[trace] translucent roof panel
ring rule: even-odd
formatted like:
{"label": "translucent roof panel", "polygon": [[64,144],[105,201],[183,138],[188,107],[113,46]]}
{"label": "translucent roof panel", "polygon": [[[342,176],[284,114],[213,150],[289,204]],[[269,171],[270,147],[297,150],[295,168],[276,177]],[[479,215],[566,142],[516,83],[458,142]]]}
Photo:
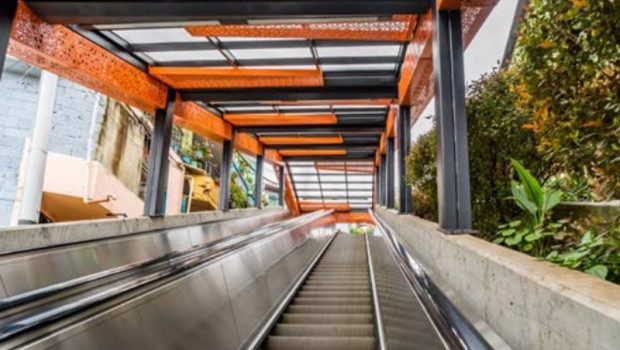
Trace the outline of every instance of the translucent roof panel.
{"label": "translucent roof panel", "polygon": [[289,65],[267,66],[255,66],[253,65],[249,66],[240,64],[239,66],[242,67],[246,67],[254,69],[268,69],[287,70],[285,69],[294,70],[315,70],[317,66],[311,65]]}
{"label": "translucent roof panel", "polygon": [[218,51],[214,50],[198,50],[194,51],[172,51],[150,52],[145,53],[156,62],[183,61],[205,60],[218,61],[225,61],[225,59]]}
{"label": "translucent roof panel", "polygon": [[332,57],[387,57],[392,56],[397,57],[400,50],[400,45],[386,46],[378,46],[368,45],[366,46],[355,46],[333,47],[318,47],[317,51],[319,58]]}
{"label": "translucent roof panel", "polygon": [[232,107],[225,107],[221,108],[226,112],[241,112],[253,110],[258,110],[267,112],[271,111],[275,111],[273,107],[271,106],[236,106]]}
{"label": "translucent roof panel", "polygon": [[288,41],[293,40],[297,40],[302,41],[307,39],[301,38],[279,38],[273,37],[269,38],[253,37],[218,37],[215,39],[217,39],[222,42],[233,42],[252,41],[256,42],[263,41],[280,41],[284,40]]}
{"label": "translucent roof panel", "polygon": [[141,44],[164,43],[195,42],[207,42],[208,40],[204,37],[199,37],[191,36],[184,28],[159,28],[155,29],[144,29],[116,30],[112,32],[117,35],[130,44]]}
{"label": "translucent roof panel", "polygon": [[277,49],[271,48],[273,49],[243,49],[229,50],[230,53],[237,59],[241,60],[246,59],[277,58],[312,58],[312,54],[310,48],[295,48]]}
{"label": "translucent roof panel", "polygon": [[279,105],[279,109],[283,111],[289,111],[308,109],[315,109],[320,110],[324,109],[328,109],[331,107],[328,105],[309,105],[305,106],[301,105],[281,105],[280,107]]}
{"label": "translucent roof panel", "polygon": [[345,71],[382,71],[395,70],[396,66],[395,64],[359,64],[337,65],[332,65],[326,64],[328,65],[321,65],[321,67],[324,72]]}

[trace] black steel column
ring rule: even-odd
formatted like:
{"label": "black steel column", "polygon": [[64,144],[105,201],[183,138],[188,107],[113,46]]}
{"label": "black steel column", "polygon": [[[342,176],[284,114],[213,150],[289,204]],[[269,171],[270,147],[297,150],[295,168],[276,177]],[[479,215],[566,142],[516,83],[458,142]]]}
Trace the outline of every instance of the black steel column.
{"label": "black steel column", "polygon": [[408,214],[412,213],[412,209],[411,186],[407,185],[406,180],[406,158],[409,152],[410,142],[410,107],[406,106],[400,106],[397,123],[398,131],[398,156],[397,156],[399,167],[398,166],[399,172],[398,176],[399,178],[399,213],[404,214]]}
{"label": "black steel column", "polygon": [[220,173],[220,185],[218,203],[218,210],[226,210],[230,209],[229,196],[230,198],[230,191],[231,169],[233,160],[234,150],[234,142],[235,132],[233,129],[232,134],[232,139],[223,141],[222,161]]}
{"label": "black steel column", "polygon": [[153,135],[151,139],[150,152],[149,169],[145,193],[144,212],[144,216],[159,216],[165,214],[167,189],[169,169],[169,153],[173,123],[173,117],[176,95],[175,90],[169,89],[167,99],[166,108],[156,110],[154,121],[154,128]]}
{"label": "black steel column", "polygon": [[435,8],[433,12],[433,54],[437,139],[438,185],[439,219],[439,226],[444,231],[454,233],[471,231],[471,207],[466,117],[465,104],[465,92],[461,14],[460,10],[439,10]]}
{"label": "black steel column", "polygon": [[386,185],[385,189],[386,193],[386,207],[391,209],[395,208],[394,183],[395,185],[395,149],[394,138],[387,137],[386,142],[386,169]]}
{"label": "black steel column", "polygon": [[255,182],[255,186],[254,195],[256,203],[256,207],[260,209],[262,208],[262,203],[261,196],[262,198],[263,176],[263,155],[256,155],[256,167]]}
{"label": "black steel column", "polygon": [[376,206],[380,206],[381,204],[381,186],[380,188],[381,180],[381,166],[380,164],[376,166],[375,167],[375,175],[374,182],[376,199],[375,202]]}
{"label": "black steel column", "polygon": [[11,32],[12,26],[18,3],[18,0],[2,0],[0,3],[0,78],[1,78],[5,60],[6,54]]}
{"label": "black steel column", "polygon": [[279,185],[278,198],[278,202],[279,206],[284,206],[284,200],[285,180],[285,168],[284,166],[280,166],[279,173]]}
{"label": "black steel column", "polygon": [[385,155],[381,155],[381,176],[380,180],[381,194],[381,206],[386,206],[387,201],[386,180],[387,166],[386,162],[387,160],[387,156]]}

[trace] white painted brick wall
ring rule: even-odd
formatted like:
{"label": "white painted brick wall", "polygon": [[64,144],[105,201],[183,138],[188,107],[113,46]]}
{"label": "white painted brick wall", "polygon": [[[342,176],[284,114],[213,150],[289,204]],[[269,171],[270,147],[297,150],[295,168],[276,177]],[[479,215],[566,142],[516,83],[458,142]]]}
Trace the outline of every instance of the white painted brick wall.
{"label": "white painted brick wall", "polygon": [[[19,167],[25,139],[31,137],[36,113],[40,70],[8,57],[0,83],[0,227],[6,227],[9,223],[19,176]],[[52,131],[50,138],[49,151],[77,157],[85,158],[87,149],[88,135],[95,98],[94,92],[79,85],[60,78],[52,124]],[[99,124],[104,111],[105,99],[101,98],[97,122]]]}

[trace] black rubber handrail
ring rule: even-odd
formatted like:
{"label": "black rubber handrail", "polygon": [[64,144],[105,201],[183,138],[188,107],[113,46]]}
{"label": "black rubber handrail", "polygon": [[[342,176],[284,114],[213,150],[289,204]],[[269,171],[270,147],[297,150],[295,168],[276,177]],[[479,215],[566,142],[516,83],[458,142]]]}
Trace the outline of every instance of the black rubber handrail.
{"label": "black rubber handrail", "polygon": [[461,349],[492,350],[493,348],[480,333],[461,313],[427,275],[421,266],[407,251],[397,234],[379,217],[369,210],[370,214],[381,231],[389,248],[407,280],[426,310],[431,320],[447,347],[451,349]]}
{"label": "black rubber handrail", "polygon": [[[51,308],[42,312],[32,312],[0,326],[0,342],[63,318],[77,313],[149,284],[213,261],[245,247],[257,241],[275,234],[303,226],[330,214],[330,211],[322,211],[305,215],[285,222],[283,226],[275,228],[265,228],[254,232],[231,242],[224,242],[206,249],[202,248],[202,255],[192,252],[191,256],[179,260],[157,271],[122,284],[65,304]],[[208,251],[208,255],[204,254]]]}

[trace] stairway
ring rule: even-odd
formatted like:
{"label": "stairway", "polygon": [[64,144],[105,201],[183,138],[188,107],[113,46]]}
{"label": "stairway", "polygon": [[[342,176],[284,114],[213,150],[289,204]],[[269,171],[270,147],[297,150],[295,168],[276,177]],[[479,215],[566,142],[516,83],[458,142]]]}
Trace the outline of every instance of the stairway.
{"label": "stairway", "polygon": [[264,348],[270,350],[333,350],[367,350],[376,349],[371,291],[364,236],[339,233],[313,270],[284,313],[264,344]]}

